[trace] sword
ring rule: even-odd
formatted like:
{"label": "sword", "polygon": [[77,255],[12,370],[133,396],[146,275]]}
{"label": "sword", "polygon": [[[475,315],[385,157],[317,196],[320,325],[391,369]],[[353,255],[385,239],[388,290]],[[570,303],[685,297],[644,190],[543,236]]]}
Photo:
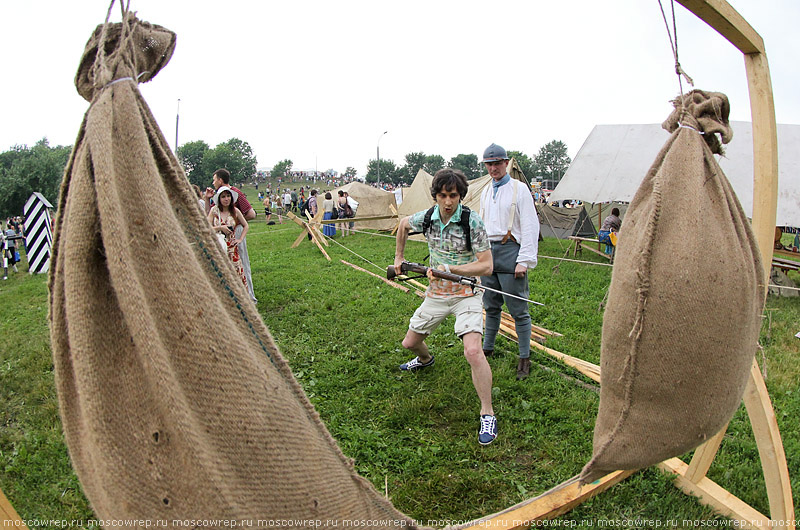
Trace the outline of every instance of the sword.
{"label": "sword", "polygon": [[[408,262],[402,262],[400,273],[413,272],[426,276],[429,269],[433,276],[461,284],[470,286],[474,289],[482,289],[518,299],[536,305],[543,306],[545,304],[525,298],[481,285],[477,281],[478,278],[458,275],[430,268],[420,264]],[[390,265],[387,269],[387,279],[391,280],[396,278],[401,281],[413,278],[399,278],[395,267]]]}

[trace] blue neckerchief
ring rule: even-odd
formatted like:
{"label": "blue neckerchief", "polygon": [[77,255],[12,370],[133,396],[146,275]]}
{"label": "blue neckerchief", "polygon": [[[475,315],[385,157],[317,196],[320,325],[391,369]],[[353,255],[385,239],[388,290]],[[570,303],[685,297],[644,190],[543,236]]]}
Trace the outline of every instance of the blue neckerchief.
{"label": "blue neckerchief", "polygon": [[499,188],[510,181],[510,176],[507,172],[506,175],[503,177],[498,181],[493,180],[492,183],[493,189],[493,193],[492,198],[495,198],[498,190]]}

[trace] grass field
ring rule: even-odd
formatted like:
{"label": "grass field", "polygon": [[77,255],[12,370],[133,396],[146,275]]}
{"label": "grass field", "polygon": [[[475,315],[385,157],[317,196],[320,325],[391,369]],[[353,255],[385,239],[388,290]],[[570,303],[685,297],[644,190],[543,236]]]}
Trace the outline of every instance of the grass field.
{"label": "grass field", "polygon": [[[593,426],[599,399],[593,382],[550,358],[534,352],[530,379],[515,381],[515,344],[499,338],[496,356],[490,359],[494,374],[493,394],[501,432],[495,444],[481,448],[476,441],[478,404],[460,342],[453,334],[451,317],[428,340],[438,362],[434,369],[417,374],[400,373],[396,366],[411,357],[400,345],[408,320],[421,299],[392,288],[339,262],[343,259],[381,275],[393,257],[394,239],[361,233],[342,239],[339,234],[328,250],[333,260],[329,264],[307,240],[295,249],[288,248],[300,232],[294,223],[266,226],[261,215],[252,224],[248,240],[259,310],[297,377],[345,454],[354,459],[357,470],[391,498],[397,508],[420,521],[461,521],[491,513],[541,493],[578,473],[590,456]],[[60,428],[49,347],[46,277],[19,273],[0,284],[0,411],[0,486],[23,518],[84,520],[92,515],[71,468]],[[563,262],[543,256],[563,257],[567,249],[564,241],[547,240],[540,244],[540,264],[531,274],[532,297],[546,305],[532,308],[533,322],[565,335],[547,340],[549,347],[599,364],[601,307],[610,279],[611,267]],[[759,353],[783,438],[795,493],[798,489],[800,442],[799,340],[793,336],[800,330],[800,298],[769,298],[762,335],[763,357]],[[716,515],[673,487],[668,477],[647,469],[562,517],[564,522],[584,523],[601,519],[628,520],[716,520]],[[708,476],[763,513],[769,512],[757,451],[744,408],[739,407]],[[427,253],[425,244],[408,243],[408,260],[422,261]],[[582,259],[595,261],[587,251]],[[245,190],[254,200],[255,190]]]}

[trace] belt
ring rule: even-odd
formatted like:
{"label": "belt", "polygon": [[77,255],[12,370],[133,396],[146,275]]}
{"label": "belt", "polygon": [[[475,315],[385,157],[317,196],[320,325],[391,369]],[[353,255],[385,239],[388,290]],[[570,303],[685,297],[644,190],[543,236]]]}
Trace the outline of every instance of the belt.
{"label": "belt", "polygon": [[504,244],[510,240],[516,243],[518,243],[514,236],[512,235],[510,231],[505,235],[504,235],[502,239],[496,240],[490,240],[490,243],[497,243]]}

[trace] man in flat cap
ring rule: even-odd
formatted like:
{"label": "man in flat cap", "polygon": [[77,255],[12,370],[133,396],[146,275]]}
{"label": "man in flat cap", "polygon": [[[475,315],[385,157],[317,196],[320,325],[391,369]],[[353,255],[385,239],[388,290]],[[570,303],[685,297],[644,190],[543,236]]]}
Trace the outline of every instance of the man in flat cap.
{"label": "man in flat cap", "polygon": [[[531,194],[525,184],[510,177],[507,170],[509,161],[506,150],[493,142],[484,152],[483,161],[492,179],[492,183],[485,188],[480,201],[481,214],[490,241],[493,260],[493,272],[491,276],[481,276],[481,282],[485,286],[524,298],[529,298],[529,283],[527,270],[535,267],[537,262],[539,223]],[[492,355],[500,323],[502,306],[504,301],[514,319],[519,345],[519,356],[516,376],[518,380],[527,378],[530,371],[530,353],[531,319],[527,302],[490,291],[485,291],[483,301],[486,313],[483,349],[486,356]]]}

